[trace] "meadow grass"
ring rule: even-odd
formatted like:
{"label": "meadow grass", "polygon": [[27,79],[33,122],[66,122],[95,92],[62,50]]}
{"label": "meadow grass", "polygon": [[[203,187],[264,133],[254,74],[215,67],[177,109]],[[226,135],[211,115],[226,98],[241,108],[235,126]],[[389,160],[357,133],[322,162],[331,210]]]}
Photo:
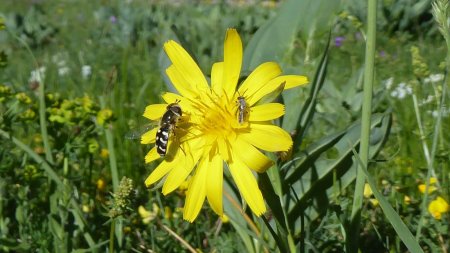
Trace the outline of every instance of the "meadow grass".
{"label": "meadow grass", "polygon": [[[271,31],[266,22],[284,24],[276,16],[280,9],[286,14],[289,4],[296,6],[294,1],[249,4],[235,3],[198,3],[193,5],[173,2],[121,1],[102,2],[82,0],[78,1],[4,1],[0,3],[0,17],[7,28],[0,31],[1,70],[0,74],[0,252],[79,252],[90,251],[181,252],[199,250],[203,252],[319,252],[342,252],[349,241],[355,174],[348,173],[359,160],[352,157],[359,144],[358,131],[363,95],[366,10],[353,1],[340,5],[322,20],[320,14],[329,12],[311,3],[306,4],[309,21],[296,16],[304,24],[291,29],[292,37],[274,36],[264,44],[264,35],[257,42],[251,39],[261,31]],[[163,197],[158,185],[151,189],[145,189],[144,180],[157,164],[146,165],[143,158],[150,148],[124,136],[149,124],[141,115],[147,105],[161,102],[160,94],[172,89],[164,72],[168,62],[162,50],[163,43],[169,39],[176,39],[193,55],[204,73],[210,73],[212,63],[221,60],[223,37],[228,27],[237,27],[245,45],[258,50],[246,64],[249,71],[266,58],[278,61],[286,72],[307,75],[311,82],[310,89],[283,94],[287,114],[281,123],[287,130],[305,133],[297,139],[291,159],[287,163],[274,156],[277,165],[259,178],[270,212],[260,219],[247,210],[229,211],[241,201],[235,187],[228,181],[225,209],[230,219],[220,219],[205,205],[194,224],[182,220],[185,188]],[[431,17],[431,5],[415,16],[395,16],[399,3],[383,3],[379,14],[374,66],[372,122],[376,122],[370,140],[367,170],[379,190],[374,196],[364,191],[359,232],[355,230],[361,252],[407,252],[406,248],[383,207],[390,204],[425,252],[448,252],[449,211],[429,211],[429,205],[439,197],[449,201],[449,124],[448,98],[443,92],[446,82],[446,43]],[[430,189],[425,196],[419,189],[420,184]],[[341,158],[343,162],[333,166],[326,164]],[[325,168],[315,176],[312,167]],[[380,208],[380,195],[386,200]],[[345,136],[351,141],[341,140],[339,136]],[[285,53],[269,55],[277,50]],[[413,10],[404,7],[404,14]],[[44,133],[42,119],[47,123]]]}

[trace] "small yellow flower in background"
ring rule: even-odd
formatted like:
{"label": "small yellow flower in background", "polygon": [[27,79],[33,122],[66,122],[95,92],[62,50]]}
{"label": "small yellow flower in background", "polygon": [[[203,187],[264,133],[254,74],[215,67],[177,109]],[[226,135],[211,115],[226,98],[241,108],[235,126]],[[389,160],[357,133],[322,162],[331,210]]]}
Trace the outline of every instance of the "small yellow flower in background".
{"label": "small yellow flower in background", "polygon": [[142,221],[144,224],[148,224],[156,218],[159,213],[160,210],[158,205],[155,203],[153,203],[152,206],[153,211],[149,211],[147,210],[141,204],[138,208],[138,212],[142,219]]}
{"label": "small yellow flower in background", "polygon": [[106,184],[103,178],[99,178],[96,183],[96,186],[98,190],[103,191],[104,191],[105,187],[106,189]]}
{"label": "small yellow flower in background", "polygon": [[15,95],[16,99],[22,103],[26,104],[30,104],[32,101],[30,97],[25,93],[24,92],[20,92]]}
{"label": "small yellow flower in background", "polygon": [[411,202],[411,198],[410,197],[405,195],[404,198],[404,200],[405,204],[409,205]]}
{"label": "small yellow flower in background", "polygon": [[369,184],[367,183],[365,183],[364,188],[363,195],[365,198],[369,198],[369,203],[370,201],[371,205],[375,207],[379,205],[379,201],[375,198],[372,198],[373,194],[373,192]]}
{"label": "small yellow flower in background", "polygon": [[103,126],[108,120],[112,119],[113,115],[113,114],[112,110],[108,109],[101,109],[97,114],[97,118],[96,116],[97,123],[101,126]]}
{"label": "small yellow flower in background", "polygon": [[83,204],[82,207],[82,211],[86,213],[90,213],[92,210],[91,206],[87,204]]}
{"label": "small yellow flower in background", "polygon": [[19,117],[22,119],[26,120],[30,120],[34,118],[35,118],[36,114],[33,110],[29,108],[29,109],[26,110],[19,114]]}
{"label": "small yellow flower in background", "polygon": [[93,138],[89,138],[87,141],[88,147],[88,152],[92,154],[96,153],[98,150],[100,145],[99,144],[96,139]]}
{"label": "small yellow flower in background", "polygon": [[104,148],[103,147],[100,151],[100,157],[104,159],[107,159],[109,156],[109,150]]}
{"label": "small yellow flower in background", "polygon": [[430,184],[434,184],[437,183],[437,178],[433,177],[430,177],[430,181],[429,179]]}
{"label": "small yellow flower in background", "polygon": [[[418,185],[418,188],[421,193],[425,193],[426,189],[426,185],[425,184],[422,184]],[[437,190],[437,188],[435,186],[431,185],[429,185],[428,190],[428,194],[429,194]]]}
{"label": "small yellow flower in background", "polygon": [[166,206],[164,208],[164,215],[165,219],[169,219],[168,220],[172,218],[173,217],[173,213],[170,207]]}
{"label": "small yellow flower in background", "polygon": [[431,201],[428,207],[428,210],[432,216],[436,219],[440,220],[442,216],[442,214],[448,212],[449,210],[449,205],[446,200],[441,197],[437,197],[435,200]]}
{"label": "small yellow flower in background", "polygon": [[[437,190],[437,187],[433,185],[437,183],[437,179],[434,177],[430,177],[428,190],[428,194],[429,194]],[[426,184],[420,184],[419,183],[418,188],[421,193],[425,193],[426,189]]]}
{"label": "small yellow flower in background", "polygon": [[379,201],[375,198],[371,198],[369,201],[372,205],[373,206],[375,207],[379,205]]}
{"label": "small yellow flower in background", "polygon": [[[183,218],[191,223],[197,216],[206,198],[213,211],[219,215],[223,216],[223,175],[224,161],[245,202],[258,217],[266,211],[262,194],[255,179],[254,172],[262,173],[274,163],[259,150],[271,152],[288,151],[292,145],[292,140],[289,134],[281,128],[272,124],[271,121],[284,115],[284,105],[279,103],[257,104],[260,99],[278,89],[288,89],[307,84],[308,80],[305,76],[291,75],[283,75],[280,66],[274,62],[266,62],[257,67],[238,87],[243,55],[242,43],[240,37],[235,29],[227,29],[224,47],[224,61],[215,63],[212,67],[210,85],[196,63],[183,47],[174,41],[165,42],[164,49],[172,63],[165,71],[179,94],[165,93],[162,97],[167,104],[155,104],[147,106],[143,115],[150,120],[159,120],[166,111],[168,104],[178,103],[182,110],[182,115],[169,140],[166,159],[161,162],[145,181],[147,187],[166,177],[161,193],[166,195],[178,188],[192,172],[191,182],[188,187],[184,209]],[[141,144],[155,143],[156,135],[159,128],[154,128],[142,136]],[[146,164],[161,157],[154,146],[145,157]],[[174,144],[175,149],[170,145]]]}
{"label": "small yellow flower in background", "polygon": [[373,194],[372,190],[369,184],[367,182],[364,186],[364,190],[363,193],[364,197],[369,198],[373,195]]}

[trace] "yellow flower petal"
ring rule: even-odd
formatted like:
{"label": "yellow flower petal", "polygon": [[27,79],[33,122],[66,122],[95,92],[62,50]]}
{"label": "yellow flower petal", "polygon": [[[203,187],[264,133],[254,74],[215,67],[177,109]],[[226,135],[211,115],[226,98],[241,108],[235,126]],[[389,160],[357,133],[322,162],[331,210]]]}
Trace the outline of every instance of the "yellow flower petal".
{"label": "yellow flower petal", "polygon": [[185,112],[193,111],[193,106],[191,102],[187,98],[174,93],[167,92],[162,95],[163,100],[169,104],[171,103],[175,103],[177,100],[182,110],[184,116],[185,114]]}
{"label": "yellow flower petal", "polygon": [[153,172],[149,175],[145,181],[146,188],[158,181],[163,177],[172,169],[173,169],[176,164],[176,157],[170,162],[164,160],[159,164]]}
{"label": "yellow flower petal", "polygon": [[262,97],[274,91],[282,84],[284,84],[284,89],[287,89],[299,86],[300,85],[305,85],[309,82],[308,81],[307,77],[303,76],[295,75],[282,75],[284,76],[279,76],[274,78],[261,87],[260,85],[260,89],[254,91],[254,93],[250,94],[246,94],[247,101],[250,106],[254,104],[259,101]]}
{"label": "yellow flower petal", "polygon": [[143,116],[151,120],[155,120],[161,118],[164,113],[166,112],[167,104],[154,104],[147,106],[145,109]]}
{"label": "yellow flower petal", "polygon": [[266,85],[268,82],[281,74],[281,69],[277,63],[273,62],[267,62],[260,65],[247,77],[239,88],[238,92],[241,96],[245,96],[246,98],[250,97],[257,91]]}
{"label": "yellow flower petal", "polygon": [[202,206],[206,196],[206,185],[208,178],[207,179],[208,171],[208,164],[204,158],[198,165],[196,170],[196,174],[194,175],[186,195],[186,202],[184,208],[183,214],[183,218],[191,223],[196,218]]}
{"label": "yellow flower petal", "polygon": [[438,202],[440,207],[439,210],[439,211],[443,213],[444,212],[448,212],[449,210],[449,205],[445,199],[441,197],[437,197],[436,201]]}
{"label": "yellow flower petal", "polygon": [[157,152],[157,151],[156,147],[153,147],[147,154],[145,157],[145,163],[151,163],[151,162],[160,158],[160,156]]}
{"label": "yellow flower petal", "polygon": [[291,148],[292,144],[292,140],[289,134],[284,130],[278,126],[261,124],[251,124],[250,131],[241,133],[238,135],[246,141],[256,147],[264,150],[272,152],[283,151],[287,151]]}
{"label": "yellow flower petal", "polygon": [[223,74],[224,63],[222,62],[218,62],[213,64],[211,72],[211,88],[217,96],[221,95],[222,94]]}
{"label": "yellow flower petal", "polygon": [[223,139],[224,138],[218,138],[217,140],[217,144],[219,152],[219,153],[226,161],[230,160],[230,150],[229,148],[230,146],[228,141]]}
{"label": "yellow flower petal", "polygon": [[183,96],[190,97],[194,97],[194,92],[192,91],[190,86],[188,86],[188,82],[183,78],[183,76],[174,65],[169,66],[166,70],[167,75],[178,92]]}
{"label": "yellow flower petal", "polygon": [[437,197],[435,200],[431,201],[428,207],[428,210],[432,216],[436,219],[441,219],[442,214],[448,212],[449,210],[449,206],[447,202],[441,197]]}
{"label": "yellow flower petal", "polygon": [[209,89],[208,84],[202,72],[197,64],[181,45],[172,40],[170,40],[164,44],[164,49],[166,53],[172,62],[177,71],[187,83],[193,91],[205,91]]}
{"label": "yellow flower petal", "polygon": [[283,104],[275,103],[269,103],[261,105],[252,107],[250,110],[249,117],[248,121],[266,121],[275,119],[280,117],[284,114],[285,110]]}
{"label": "yellow flower petal", "polygon": [[233,97],[240,74],[241,67],[242,63],[242,56],[243,54],[242,43],[239,35],[235,29],[228,29],[226,35],[224,46],[224,56],[223,79],[223,89],[229,98]]}
{"label": "yellow flower petal", "polygon": [[240,138],[236,138],[235,142],[233,144],[233,152],[234,156],[238,157],[245,165],[256,172],[261,173],[265,171],[273,165],[273,161],[271,160],[262,153],[252,145],[245,141]]}
{"label": "yellow flower petal", "polygon": [[179,160],[178,158],[175,166],[169,173],[166,179],[162,189],[162,194],[166,195],[176,189],[184,182],[191,172],[200,157],[198,153],[194,159],[194,161],[192,156],[187,157],[182,151],[179,155]]}
{"label": "yellow flower petal", "polygon": [[284,75],[277,78],[283,82],[285,82],[285,89],[289,89],[308,84],[309,82],[308,78],[306,76],[294,75]]}
{"label": "yellow flower petal", "polygon": [[211,158],[211,161],[207,161],[208,172],[207,173],[206,192],[208,201],[210,205],[214,212],[220,216],[224,215],[223,214],[223,200],[222,202],[223,194],[223,161],[219,155],[216,155]]}
{"label": "yellow flower petal", "polygon": [[159,128],[160,127],[156,127],[149,131],[148,131],[141,136],[141,144],[147,144],[154,143],[156,138],[156,134]]}
{"label": "yellow flower petal", "polygon": [[233,162],[228,164],[228,166],[234,181],[236,184],[242,196],[248,205],[254,213],[258,216],[264,213],[266,209],[261,191],[260,191],[256,180],[253,174],[249,168],[242,162],[236,157],[233,157]]}

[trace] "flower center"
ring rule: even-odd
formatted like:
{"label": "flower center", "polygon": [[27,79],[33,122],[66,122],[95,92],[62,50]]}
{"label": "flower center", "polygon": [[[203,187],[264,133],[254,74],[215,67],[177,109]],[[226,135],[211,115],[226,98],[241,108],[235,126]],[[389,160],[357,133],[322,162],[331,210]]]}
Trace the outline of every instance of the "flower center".
{"label": "flower center", "polygon": [[204,107],[202,109],[203,119],[200,125],[201,130],[207,135],[219,137],[220,136],[224,137],[228,136],[234,132],[234,126],[236,121],[235,112],[234,108],[230,105],[227,99],[223,96],[219,97],[213,96],[208,103],[204,103]]}

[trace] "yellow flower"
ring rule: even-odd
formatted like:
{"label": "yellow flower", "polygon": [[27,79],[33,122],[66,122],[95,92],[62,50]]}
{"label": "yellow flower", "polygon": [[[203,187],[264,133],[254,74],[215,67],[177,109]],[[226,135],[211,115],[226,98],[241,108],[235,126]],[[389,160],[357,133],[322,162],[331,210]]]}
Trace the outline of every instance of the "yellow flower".
{"label": "yellow flower", "polygon": [[369,184],[367,182],[364,186],[364,190],[363,193],[364,197],[369,198],[373,195],[373,193]]}
{"label": "yellow flower", "polygon": [[434,184],[437,183],[437,178],[433,177],[430,177],[430,181],[429,179],[430,184]]}
{"label": "yellow flower", "polygon": [[144,224],[148,224],[149,223],[156,218],[159,213],[159,209],[160,210],[157,204],[153,203],[152,208],[154,209],[151,211],[146,210],[141,204],[138,208],[138,212],[142,219],[142,221]]}
{"label": "yellow flower", "polygon": [[170,207],[166,206],[164,208],[164,218],[169,220],[173,217],[173,213]]}
{"label": "yellow flower", "polygon": [[408,205],[411,203],[411,198],[409,196],[405,195],[404,198],[404,203]]}
{"label": "yellow flower", "polygon": [[[418,187],[418,188],[421,193],[425,193],[426,189],[426,185],[424,184],[420,184]],[[428,190],[428,194],[429,194],[437,190],[437,188],[433,185],[429,185]]]}
{"label": "yellow flower", "polygon": [[100,157],[104,159],[107,159],[109,156],[109,150],[104,148],[103,147],[100,151]]}
{"label": "yellow flower", "polygon": [[112,110],[108,109],[101,109],[97,114],[97,118],[96,116],[97,122],[100,126],[102,126],[111,119],[113,118],[113,114]]}
{"label": "yellow flower", "polygon": [[442,216],[442,214],[448,212],[449,210],[449,205],[446,201],[446,200],[441,197],[437,197],[435,200],[431,201],[428,207],[428,210],[432,216],[436,219],[440,220]]}
{"label": "yellow flower", "polygon": [[101,191],[105,190],[106,186],[106,183],[103,178],[99,178],[96,183],[97,189]]}
{"label": "yellow flower", "polygon": [[22,103],[26,104],[30,104],[32,101],[30,97],[25,93],[23,92],[19,92],[21,93],[17,93],[15,97],[16,97],[16,99],[20,101]]}
{"label": "yellow flower", "polygon": [[375,207],[379,205],[379,201],[377,199],[373,198],[372,198],[368,201],[373,205],[371,206]]}
{"label": "yellow flower", "polygon": [[[278,89],[287,89],[308,83],[307,77],[294,75],[283,75],[278,64],[274,62],[266,62],[257,67],[238,87],[243,55],[241,39],[235,29],[229,29],[226,35],[224,49],[224,61],[213,64],[210,85],[198,66],[188,53],[175,41],[165,42],[164,49],[172,63],[165,71],[179,94],[166,93],[162,96],[167,104],[155,104],[147,106],[143,115],[150,120],[159,120],[166,111],[168,104],[177,102],[182,109],[182,116],[170,135],[167,154],[163,160],[144,182],[148,187],[165,177],[165,182],[162,189],[164,196],[177,189],[191,173],[192,175],[186,196],[183,218],[192,222],[197,216],[206,198],[211,207],[219,216],[223,215],[222,195],[223,187],[223,168],[225,163],[243,198],[254,213],[259,216],[266,211],[264,201],[253,172],[263,172],[274,163],[259,150],[272,152],[287,151],[292,147],[291,135],[279,127],[271,124],[271,120],[278,118],[284,114],[284,105],[279,103],[259,104],[260,99]],[[146,144],[154,143],[158,128],[154,128],[142,136],[141,143]],[[145,157],[146,164],[160,157],[155,146]]]}

